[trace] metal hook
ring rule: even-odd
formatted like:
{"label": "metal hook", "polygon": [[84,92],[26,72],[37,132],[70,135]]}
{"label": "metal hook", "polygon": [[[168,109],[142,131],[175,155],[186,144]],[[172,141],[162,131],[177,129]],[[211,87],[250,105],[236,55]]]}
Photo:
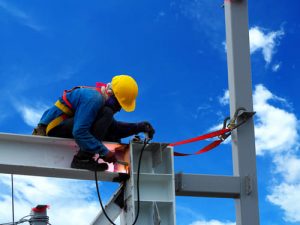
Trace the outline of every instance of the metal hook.
{"label": "metal hook", "polygon": [[255,114],[255,112],[251,112],[247,111],[244,107],[240,107],[235,111],[234,116],[227,127],[233,130],[234,129],[235,129],[243,124]]}

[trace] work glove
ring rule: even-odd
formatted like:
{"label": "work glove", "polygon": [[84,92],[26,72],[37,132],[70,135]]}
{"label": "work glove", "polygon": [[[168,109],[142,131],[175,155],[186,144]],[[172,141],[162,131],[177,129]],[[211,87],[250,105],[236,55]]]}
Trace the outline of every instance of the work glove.
{"label": "work glove", "polygon": [[101,158],[106,162],[111,163],[115,163],[117,160],[114,152],[110,151],[103,157]]}
{"label": "work glove", "polygon": [[151,124],[149,122],[145,121],[143,122],[138,123],[138,133],[143,132],[148,134],[148,138],[153,139],[153,138],[155,131]]}

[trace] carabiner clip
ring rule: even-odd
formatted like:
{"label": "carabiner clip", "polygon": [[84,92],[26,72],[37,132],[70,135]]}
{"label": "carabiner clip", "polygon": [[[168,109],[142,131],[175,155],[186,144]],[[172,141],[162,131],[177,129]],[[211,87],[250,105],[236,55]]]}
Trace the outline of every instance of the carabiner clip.
{"label": "carabiner clip", "polygon": [[[224,134],[223,134],[217,137],[219,138],[219,139],[223,141],[227,139],[231,134],[231,132],[229,132]],[[225,129],[229,126],[228,121],[230,121],[230,117],[226,117],[223,122],[223,128],[221,129]]]}
{"label": "carabiner clip", "polygon": [[247,110],[243,107],[239,107],[236,111],[233,118],[227,126],[228,128],[232,130],[237,128],[249,120],[256,112],[252,112],[246,111]]}

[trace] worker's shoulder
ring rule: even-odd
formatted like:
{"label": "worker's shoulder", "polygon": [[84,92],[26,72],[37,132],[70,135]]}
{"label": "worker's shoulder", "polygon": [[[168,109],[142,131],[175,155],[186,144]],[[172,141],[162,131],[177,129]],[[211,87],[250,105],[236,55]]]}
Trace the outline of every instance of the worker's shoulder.
{"label": "worker's shoulder", "polygon": [[99,91],[97,89],[90,87],[92,88],[81,87],[79,88],[77,88],[71,91],[70,93],[78,94],[83,95],[101,95]]}
{"label": "worker's shoulder", "polygon": [[85,99],[92,99],[96,101],[103,101],[103,97],[102,94],[98,93],[100,92],[95,89],[91,88],[80,88],[75,91],[79,92],[76,94],[80,95],[80,98]]}

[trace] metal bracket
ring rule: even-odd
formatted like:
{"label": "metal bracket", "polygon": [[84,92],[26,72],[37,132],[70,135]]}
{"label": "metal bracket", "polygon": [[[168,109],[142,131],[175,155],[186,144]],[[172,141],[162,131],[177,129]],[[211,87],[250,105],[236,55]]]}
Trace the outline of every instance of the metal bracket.
{"label": "metal bracket", "polygon": [[183,173],[182,172],[178,172],[180,173],[175,174],[175,191],[177,192],[182,191],[183,187],[182,180]]}
{"label": "metal bracket", "polygon": [[243,120],[241,121],[247,120],[253,116],[256,112],[243,111],[238,117],[238,120]]}
{"label": "metal bracket", "polygon": [[252,193],[253,189],[253,181],[250,175],[249,175],[245,177],[245,191],[247,195],[250,195]]}
{"label": "metal bracket", "polygon": [[[243,107],[239,107],[235,112],[233,118],[232,118],[227,126],[227,127],[231,129],[235,129],[247,122],[256,112],[245,111],[247,110]],[[228,116],[224,121],[223,126],[227,123],[228,119]]]}

